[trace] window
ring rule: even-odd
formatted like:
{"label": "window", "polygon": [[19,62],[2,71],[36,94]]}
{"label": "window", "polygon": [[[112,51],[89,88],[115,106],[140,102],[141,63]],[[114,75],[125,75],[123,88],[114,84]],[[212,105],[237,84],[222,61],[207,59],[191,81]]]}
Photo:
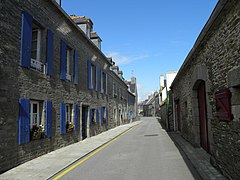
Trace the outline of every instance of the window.
{"label": "window", "polygon": [[32,34],[31,51],[31,68],[32,68],[39,71],[43,71],[43,65],[41,61],[41,31],[40,27],[33,23],[32,26]]}
{"label": "window", "polygon": [[97,70],[97,66],[96,66],[90,61],[88,61],[88,66],[87,64],[88,68],[87,66],[88,70],[88,89],[91,90],[95,89],[97,92],[98,87],[97,86],[97,79],[98,81],[97,77],[98,79],[97,74],[98,76]]}
{"label": "window", "polygon": [[73,105],[71,104],[66,104],[66,114],[65,112],[66,116],[66,132],[72,132],[74,128],[73,115]]}
{"label": "window", "polygon": [[[18,127],[18,142],[19,144],[23,144],[27,143],[31,140],[40,139],[40,138],[49,137],[49,139],[52,135],[52,101],[48,100],[46,100],[44,105],[43,106],[43,101],[39,101],[21,98],[19,100],[19,106]],[[28,112],[30,113],[25,113]]]}
{"label": "window", "polygon": [[66,50],[67,56],[66,54],[67,59],[66,57],[67,61],[66,75],[66,79],[70,81],[71,81],[71,72],[70,74],[71,70],[71,51],[69,48]]}
{"label": "window", "polygon": [[101,79],[101,93],[107,92],[106,91],[106,73],[102,72]]}
{"label": "window", "polygon": [[39,106],[39,102],[35,101],[31,101],[30,104],[30,126],[32,130],[33,126],[39,126],[40,124],[40,117]]}
{"label": "window", "polygon": [[78,84],[78,54],[77,50],[74,50],[67,46],[67,44],[62,40],[61,39],[60,50],[60,79],[63,80],[74,81],[74,84]]}
{"label": "window", "polygon": [[94,83],[95,85],[94,81],[95,83],[95,68],[93,64],[91,64],[91,80],[92,84],[91,85],[93,89],[95,87]]}
{"label": "window", "polygon": [[95,114],[95,109],[91,109],[90,115],[91,113],[90,118],[90,123],[94,125],[95,125],[96,121]]}
{"label": "window", "polygon": [[113,97],[117,97],[117,87],[116,83],[113,83]]}
{"label": "window", "polygon": [[45,116],[45,110],[43,106],[43,103],[40,101],[31,100],[30,103],[30,140],[34,140],[44,138],[45,136],[45,131],[44,127],[45,123],[44,114]]}

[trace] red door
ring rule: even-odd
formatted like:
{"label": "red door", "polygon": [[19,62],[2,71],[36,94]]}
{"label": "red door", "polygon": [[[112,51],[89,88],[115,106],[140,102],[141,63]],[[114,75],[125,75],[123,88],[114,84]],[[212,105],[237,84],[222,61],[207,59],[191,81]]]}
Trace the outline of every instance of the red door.
{"label": "red door", "polygon": [[199,86],[198,91],[198,102],[199,112],[200,130],[200,143],[202,148],[209,152],[208,132],[207,117],[206,99],[205,83],[206,82],[202,81]]}

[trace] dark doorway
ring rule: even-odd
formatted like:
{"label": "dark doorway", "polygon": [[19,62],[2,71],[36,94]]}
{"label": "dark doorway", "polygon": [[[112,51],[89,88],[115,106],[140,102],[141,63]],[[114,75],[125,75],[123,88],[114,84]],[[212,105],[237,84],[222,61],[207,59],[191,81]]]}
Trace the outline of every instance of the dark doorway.
{"label": "dark doorway", "polygon": [[82,106],[82,139],[83,141],[86,137],[87,139],[87,121],[88,111],[88,107],[86,106]]}
{"label": "dark doorway", "polygon": [[203,81],[200,82],[198,89],[198,99],[199,115],[200,133],[200,144],[202,148],[208,152],[209,152],[209,148],[208,133],[208,127],[207,112],[206,101],[206,97],[205,82]]}
{"label": "dark doorway", "polygon": [[176,114],[177,126],[177,130],[180,131],[181,131],[181,127],[180,116],[180,104],[178,99],[176,102]]}

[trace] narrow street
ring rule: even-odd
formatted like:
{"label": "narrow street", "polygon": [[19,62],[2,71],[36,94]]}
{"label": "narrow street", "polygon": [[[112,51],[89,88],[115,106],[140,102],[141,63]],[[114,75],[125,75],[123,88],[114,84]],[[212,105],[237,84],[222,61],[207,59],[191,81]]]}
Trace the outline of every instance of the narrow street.
{"label": "narrow street", "polygon": [[142,118],[143,122],[100,151],[86,161],[70,171],[60,179],[74,179],[95,180],[93,179],[102,180],[166,180],[175,180],[173,179],[181,180],[200,179],[200,178],[196,171],[186,159],[182,157],[179,151],[166,132],[161,127],[156,118]]}

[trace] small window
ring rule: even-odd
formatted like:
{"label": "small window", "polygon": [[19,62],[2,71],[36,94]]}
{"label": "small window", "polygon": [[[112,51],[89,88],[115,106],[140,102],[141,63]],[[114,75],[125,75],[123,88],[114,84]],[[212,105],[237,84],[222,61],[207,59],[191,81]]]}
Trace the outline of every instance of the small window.
{"label": "small window", "polygon": [[96,122],[95,113],[95,109],[91,109],[92,116],[91,117],[91,123],[94,125]]}
{"label": "small window", "polygon": [[66,53],[66,59],[67,61],[66,65],[67,63],[66,72],[66,79],[70,81],[72,80],[71,74],[72,76],[71,69],[72,64],[71,61],[72,63],[71,58],[71,49],[69,48],[67,48]]}
{"label": "small window", "polygon": [[66,132],[72,132],[74,128],[73,115],[73,105],[71,104],[66,104]]}
{"label": "small window", "polygon": [[33,68],[34,69],[42,72],[43,70],[43,63],[41,61],[41,31],[40,27],[33,23],[32,28],[32,36],[31,53],[31,68]]}
{"label": "small window", "polygon": [[91,63],[91,84],[92,82],[91,86],[93,90],[94,89],[96,88],[96,66],[95,65]]}
{"label": "small window", "polygon": [[106,92],[106,73],[102,72],[101,86],[102,87],[101,92],[102,93]]}
{"label": "small window", "polygon": [[41,101],[35,101],[31,100],[30,103],[30,139],[32,140],[44,138],[45,134],[44,125],[45,124],[44,115],[41,114],[45,114],[45,110]]}

